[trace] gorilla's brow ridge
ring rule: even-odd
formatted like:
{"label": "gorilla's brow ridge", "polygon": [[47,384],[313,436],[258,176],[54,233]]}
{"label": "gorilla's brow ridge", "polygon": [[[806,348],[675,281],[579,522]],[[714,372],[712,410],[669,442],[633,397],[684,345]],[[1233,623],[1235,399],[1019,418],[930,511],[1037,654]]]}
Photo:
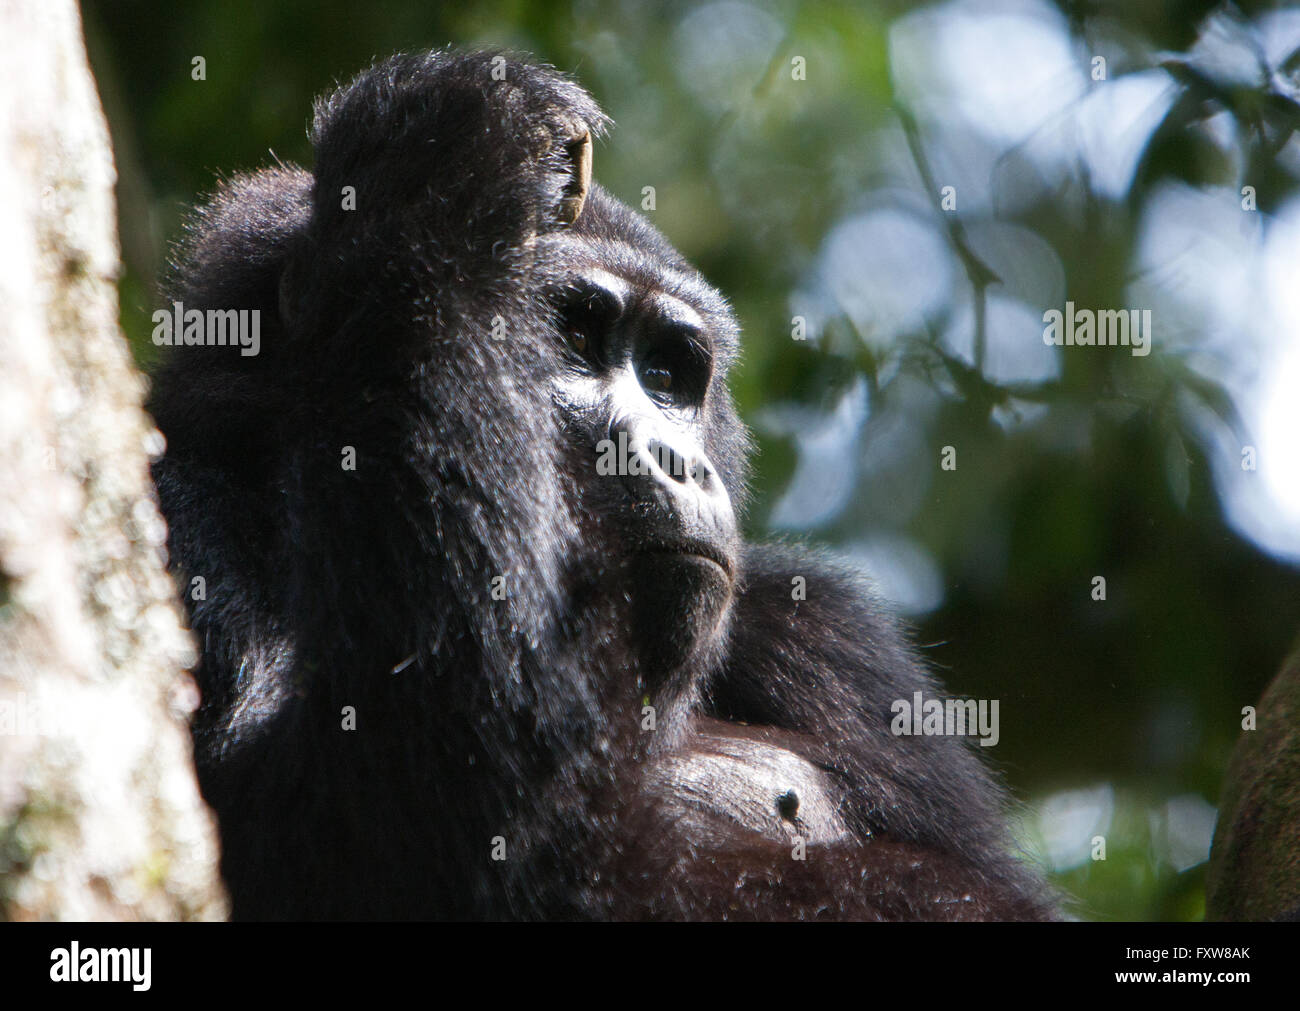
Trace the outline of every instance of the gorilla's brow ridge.
{"label": "gorilla's brow ridge", "polygon": [[584,276],[626,297],[605,282],[610,279],[641,289],[651,296],[668,296],[652,300],[662,306],[669,300],[676,300],[697,314],[701,323],[701,338],[707,341],[716,360],[724,366],[732,365],[739,353],[738,327],[726,298],[689,265],[680,265],[649,254],[622,240],[599,239],[586,241],[590,253],[589,266],[579,271]]}

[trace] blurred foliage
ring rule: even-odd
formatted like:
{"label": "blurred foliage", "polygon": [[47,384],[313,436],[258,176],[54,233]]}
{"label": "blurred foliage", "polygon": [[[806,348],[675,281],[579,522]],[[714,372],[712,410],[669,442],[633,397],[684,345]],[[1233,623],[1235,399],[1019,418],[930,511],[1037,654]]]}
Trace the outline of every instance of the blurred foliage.
{"label": "blurred foliage", "polygon": [[[1251,3],[1013,0],[932,4],[723,0],[717,3],[436,4],[387,0],[336,8],[298,0],[118,0],[84,4],[88,40],[119,157],[124,327],[145,364],[154,285],[184,208],[223,174],[284,160],[311,163],[305,128],[313,96],[387,53],[453,44],[519,47],[577,75],[619,124],[596,154],[596,175],[617,197],[639,207],[644,185],[656,187],[655,224],[733,300],[747,336],[733,388],[761,446],[749,529],[809,535],[859,557],[916,620],[919,639],[955,694],[1000,698],[1003,729],[995,759],[1027,804],[1025,839],[1044,854],[1043,837],[1074,831],[1067,850],[1105,834],[1106,861],[1052,859],[1084,918],[1199,918],[1204,842],[1243,706],[1254,703],[1300,625],[1298,556],[1229,515],[1233,495],[1255,494],[1237,456],[1251,440],[1259,382],[1296,319],[1266,313],[1252,257],[1297,213],[1300,29],[1280,6]],[[1086,308],[1155,308],[1155,353],[1143,358],[1121,348],[1045,348],[1041,313],[1068,300]],[[1211,298],[1233,270],[1245,272],[1230,304]],[[810,340],[791,340],[794,316],[807,318]],[[956,448],[958,469],[940,470],[942,447]],[[193,56],[206,57],[207,80],[190,79]],[[1095,575],[1106,577],[1107,600],[1092,599]],[[1253,186],[1257,211],[1244,208],[1243,185]],[[941,206],[946,185],[955,186],[956,209]]]}

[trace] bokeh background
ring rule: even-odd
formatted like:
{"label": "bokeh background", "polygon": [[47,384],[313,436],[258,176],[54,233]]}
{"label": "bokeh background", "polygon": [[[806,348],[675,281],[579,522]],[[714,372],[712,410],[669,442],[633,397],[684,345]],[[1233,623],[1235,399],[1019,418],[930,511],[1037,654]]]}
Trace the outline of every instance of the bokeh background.
{"label": "bokeh background", "polygon": [[[618,124],[596,153],[596,178],[634,207],[654,186],[653,222],[731,298],[747,335],[733,389],[760,446],[749,533],[814,538],[858,559],[903,614],[954,694],[1000,699],[1001,739],[991,756],[1023,801],[1022,838],[1089,919],[1200,918],[1204,870],[1223,773],[1241,721],[1300,630],[1300,11],[1273,4],[1154,0],[956,0],[931,4],[720,0],[708,3],[370,2],[331,6],[297,0],[87,0],[82,14],[120,170],[122,324],[144,366],[157,279],[185,208],[224,174],[284,160],[311,164],[305,129],[313,96],[390,52],[456,44],[520,48],[577,75]],[[1155,351],[1044,345],[1042,314],[1071,300],[1081,309],[1151,309]],[[1091,859],[1095,835],[1106,837],[1106,860]],[[956,450],[956,470],[940,467],[943,447]],[[191,78],[193,57],[205,58],[206,80]]]}

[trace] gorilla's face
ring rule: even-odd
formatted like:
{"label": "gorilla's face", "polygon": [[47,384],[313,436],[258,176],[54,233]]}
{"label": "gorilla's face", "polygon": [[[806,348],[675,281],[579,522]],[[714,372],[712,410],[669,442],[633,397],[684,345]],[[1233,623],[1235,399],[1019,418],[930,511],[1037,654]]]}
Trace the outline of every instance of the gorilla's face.
{"label": "gorilla's face", "polygon": [[728,397],[724,375],[736,351],[736,327],[726,303],[646,223],[595,189],[581,217],[563,239],[565,272],[550,296],[563,364],[554,382],[554,398],[572,442],[588,454],[588,468],[582,482],[597,490],[587,498],[626,550],[619,571],[634,599],[634,635],[652,677],[667,675],[720,636],[733,596],[740,560],[735,500],[742,495],[745,436]]}

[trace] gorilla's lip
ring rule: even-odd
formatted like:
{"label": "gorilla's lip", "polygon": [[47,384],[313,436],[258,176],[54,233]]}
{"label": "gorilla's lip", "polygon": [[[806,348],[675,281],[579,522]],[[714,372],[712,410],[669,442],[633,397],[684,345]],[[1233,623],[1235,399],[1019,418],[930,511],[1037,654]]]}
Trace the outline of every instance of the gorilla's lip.
{"label": "gorilla's lip", "polygon": [[687,541],[683,542],[653,544],[645,546],[642,553],[656,555],[673,555],[691,558],[697,558],[711,563],[722,571],[729,581],[734,580],[734,562],[726,553],[714,546],[702,541]]}

